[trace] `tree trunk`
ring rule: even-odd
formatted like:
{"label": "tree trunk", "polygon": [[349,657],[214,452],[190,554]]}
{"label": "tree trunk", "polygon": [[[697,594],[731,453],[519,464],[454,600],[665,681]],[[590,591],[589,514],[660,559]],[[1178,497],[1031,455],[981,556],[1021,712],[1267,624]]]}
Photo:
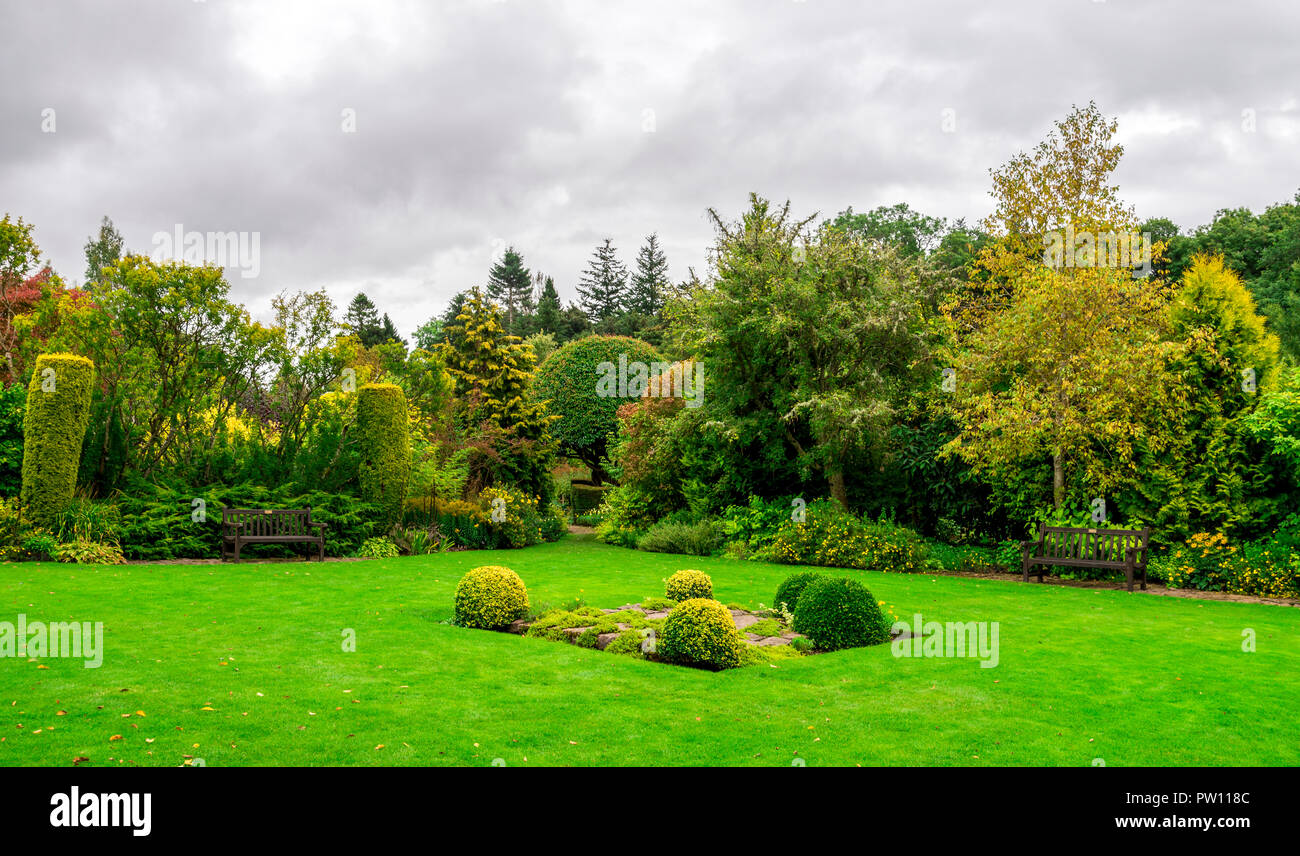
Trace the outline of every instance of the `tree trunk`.
{"label": "tree trunk", "polygon": [[831,497],[837,501],[846,511],[848,508],[847,497],[844,474],[842,470],[828,473],[828,479]]}
{"label": "tree trunk", "polygon": [[1053,455],[1053,491],[1054,507],[1058,512],[1062,509],[1065,497],[1064,474],[1064,457],[1062,451],[1058,448]]}

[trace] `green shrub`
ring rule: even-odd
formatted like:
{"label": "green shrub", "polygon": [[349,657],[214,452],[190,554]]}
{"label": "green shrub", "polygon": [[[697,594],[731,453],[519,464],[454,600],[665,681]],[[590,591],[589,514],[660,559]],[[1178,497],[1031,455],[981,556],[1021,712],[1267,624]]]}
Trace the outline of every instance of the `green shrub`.
{"label": "green shrub", "polygon": [[596,527],[596,536],[599,541],[627,547],[635,547],[638,541],[655,521],[653,500],[650,496],[627,485],[623,485],[609,490],[605,493],[603,502],[599,509],[600,521]]}
{"label": "green shrub", "polygon": [[667,579],[665,594],[668,599],[678,602],[693,599],[710,599],[714,596],[710,576],[698,570],[687,569],[675,572]]}
{"label": "green shrub", "polygon": [[83,440],[86,433],[95,372],[94,364],[86,358],[70,354],[45,354],[38,357],[28,389],[23,424],[24,447],[21,496],[22,503],[33,522],[47,523],[73,499]]}
{"label": "green shrub", "polygon": [[758,551],[768,546],[784,525],[792,521],[792,516],[795,507],[791,499],[782,499],[766,501],[756,496],[750,496],[748,506],[730,505],[722,512],[722,524],[725,534],[733,543],[740,542],[748,547],[748,552]]}
{"label": "green shrub", "polygon": [[785,579],[778,587],[775,594],[774,607],[779,609],[784,605],[785,609],[791,613],[795,611],[800,596],[810,582],[824,578],[824,575],[814,572],[796,572]]}
{"label": "green shrub", "polygon": [[743,639],[736,627],[730,611],[718,601],[704,598],[694,598],[683,601],[676,606],[665,620],[657,645],[658,654],[668,661],[716,670],[735,668],[741,665]]}
{"label": "green shrub", "polygon": [[358,474],[362,497],[383,509],[385,524],[400,522],[410,479],[409,419],[405,394],[397,384],[364,384],[358,389],[356,426],[360,456]]}
{"label": "green shrub", "polygon": [[1014,540],[1006,540],[999,543],[995,553],[994,560],[995,564],[1009,572],[1023,571],[1023,549],[1020,541]]}
{"label": "green shrub", "polygon": [[363,558],[393,558],[401,555],[400,549],[388,536],[366,539],[358,549],[356,555]]}
{"label": "green shrub", "polygon": [[489,629],[503,627],[518,619],[527,616],[529,607],[526,589],[520,577],[512,570],[503,566],[481,566],[467,572],[457,585],[454,604],[454,621],[459,626]]}
{"label": "green shrub", "polygon": [[84,540],[78,540],[60,544],[54,549],[54,557],[58,562],[84,564],[102,564],[109,565],[126,563],[120,548],[115,544]]}
{"label": "green shrub", "polygon": [[19,499],[15,497],[11,499],[0,499],[0,561],[10,561],[24,558],[23,544],[32,533],[33,527],[22,511]]}
{"label": "green shrub", "polygon": [[978,536],[973,529],[966,527],[949,517],[940,517],[935,522],[935,537],[945,543],[956,546],[972,545]]}
{"label": "green shrub", "polygon": [[78,497],[70,503],[55,516],[54,522],[60,539],[65,542],[82,541],[115,545],[120,545],[121,519],[117,506],[110,502],[98,502]]}
{"label": "green shrub", "polygon": [[715,521],[704,520],[694,523],[686,523],[671,521],[662,521],[653,525],[637,541],[637,548],[643,551],[702,556],[713,555],[722,545],[724,536],[721,526]]}
{"label": "green shrub", "polygon": [[866,587],[855,580],[838,577],[823,577],[808,584],[799,597],[794,616],[794,630],[810,639],[817,648],[828,651],[875,644],[887,641],[889,637],[889,627],[876,601]]}
{"label": "green shrub", "polygon": [[23,437],[23,420],[27,390],[20,384],[6,385],[0,382],[0,497],[17,497],[21,490],[22,461],[24,456]]}
{"label": "green shrub", "polygon": [[57,538],[52,534],[44,531],[35,531],[26,537],[20,547],[20,557],[32,559],[38,561],[50,561],[55,559],[59,545]]}
{"label": "green shrub", "polygon": [[[354,555],[364,541],[379,534],[382,511],[376,506],[361,501],[354,495],[315,491],[296,495],[291,485],[273,488],[247,483],[230,486],[214,485],[205,488],[157,485],[136,479],[129,482],[112,498],[120,513],[120,539],[123,552],[129,559],[164,560],[179,558],[216,558],[220,553],[222,508],[311,508],[313,521],[325,523],[326,551],[332,555]],[[279,545],[268,544],[249,547],[266,556],[292,556],[310,548],[300,544]],[[195,499],[203,501],[203,506],[195,505]]]}

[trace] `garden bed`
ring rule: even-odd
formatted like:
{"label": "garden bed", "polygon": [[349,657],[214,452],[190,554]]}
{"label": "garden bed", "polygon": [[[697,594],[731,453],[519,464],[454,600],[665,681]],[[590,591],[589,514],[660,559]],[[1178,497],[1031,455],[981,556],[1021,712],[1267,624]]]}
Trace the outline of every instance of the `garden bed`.
{"label": "garden bed", "polygon": [[[600,625],[594,622],[577,623],[572,626],[556,626],[548,629],[556,632],[546,634],[547,638],[563,638],[570,643],[579,644],[585,638],[594,638],[594,644],[582,646],[603,650],[619,636],[630,631],[649,628],[658,631],[662,622],[668,615],[670,610],[652,602],[649,608],[640,604],[626,604],[620,607],[601,609],[603,615],[616,616],[622,613],[635,613],[643,617],[644,621],[613,621],[613,629],[591,634],[591,630],[600,630]],[[756,647],[789,646],[795,639],[804,638],[776,622],[766,611],[758,613],[731,606],[729,611],[745,642]],[[504,629],[508,632],[526,636],[536,620],[519,619]]]}

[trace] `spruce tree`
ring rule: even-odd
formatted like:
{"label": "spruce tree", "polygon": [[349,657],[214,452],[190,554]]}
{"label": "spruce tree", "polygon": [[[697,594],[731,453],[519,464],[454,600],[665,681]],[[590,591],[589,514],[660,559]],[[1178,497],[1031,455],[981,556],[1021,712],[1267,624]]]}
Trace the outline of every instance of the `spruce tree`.
{"label": "spruce tree", "polygon": [[666,291],[669,285],[666,256],[659,245],[656,233],[651,233],[638,253],[635,271],[632,275],[628,308],[633,312],[648,316],[657,316],[663,307]]}
{"label": "spruce tree", "polygon": [[388,342],[394,342],[405,346],[407,341],[400,336],[396,328],[386,312],[384,313],[380,327],[380,340],[376,344]]}
{"label": "spruce tree", "polygon": [[374,303],[363,293],[358,293],[350,303],[342,322],[344,328],[356,336],[363,346],[371,347],[384,341],[384,325]]}
{"label": "spruce tree", "polygon": [[552,278],[547,275],[542,286],[536,314],[536,326],[539,331],[550,333],[558,333],[561,325],[561,304]]}
{"label": "spruce tree", "polygon": [[532,282],[530,273],[524,265],[522,256],[512,247],[508,247],[501,261],[493,265],[490,271],[486,290],[488,296],[502,304],[506,312],[505,324],[508,331],[515,332],[516,316],[520,309],[531,302]]}
{"label": "spruce tree", "polygon": [[590,320],[597,324],[616,318],[625,311],[625,307],[628,273],[626,268],[618,259],[611,240],[606,238],[603,245],[597,247],[577,287],[583,309]]}

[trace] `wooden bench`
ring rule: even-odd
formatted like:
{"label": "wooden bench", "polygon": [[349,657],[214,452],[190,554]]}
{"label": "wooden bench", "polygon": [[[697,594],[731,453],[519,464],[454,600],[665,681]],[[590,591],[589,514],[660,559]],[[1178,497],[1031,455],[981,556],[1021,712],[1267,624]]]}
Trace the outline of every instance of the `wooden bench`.
{"label": "wooden bench", "polygon": [[301,509],[247,509],[223,508],[221,557],[224,562],[232,553],[234,561],[240,561],[240,552],[243,546],[250,544],[307,542],[316,544],[319,561],[324,561],[324,534],[325,524],[311,521],[311,508]]}
{"label": "wooden bench", "polygon": [[1146,580],[1149,528],[1138,530],[1054,527],[1041,526],[1037,540],[1021,542],[1023,561],[1023,581],[1028,582],[1031,569],[1037,566],[1038,582],[1043,582],[1044,566],[1056,566],[1115,569],[1124,571],[1129,591],[1133,591],[1136,574],[1140,571],[1142,591],[1147,588]]}

